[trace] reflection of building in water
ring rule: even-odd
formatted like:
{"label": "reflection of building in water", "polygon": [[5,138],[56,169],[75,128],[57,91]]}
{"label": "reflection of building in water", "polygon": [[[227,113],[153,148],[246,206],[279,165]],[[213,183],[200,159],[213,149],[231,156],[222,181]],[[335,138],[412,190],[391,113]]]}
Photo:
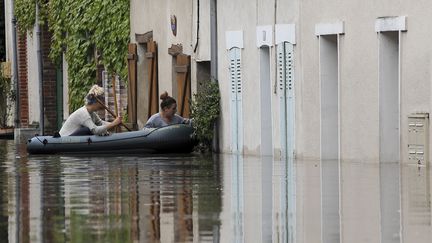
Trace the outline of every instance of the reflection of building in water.
{"label": "reflection of building in water", "polygon": [[431,190],[430,171],[430,167],[426,166],[418,167],[416,164],[402,168],[402,178],[406,178],[402,182],[402,218],[405,222],[403,225],[403,230],[402,235],[405,242],[432,242],[431,207]]}
{"label": "reflection of building in water", "polygon": [[30,215],[30,195],[29,182],[28,165],[28,161],[24,158],[19,160],[20,165],[17,169],[17,173],[19,173],[19,181],[15,182],[18,183],[18,191],[17,193],[19,196],[17,201],[19,206],[16,212],[18,216],[17,218],[18,222],[17,222],[19,238],[20,242],[30,242],[29,232],[30,230],[29,213]]}
{"label": "reflection of building in water", "polygon": [[[14,160],[11,155],[13,153],[8,153],[8,146],[5,146],[6,142],[0,140],[0,160],[1,164],[0,169],[0,189],[2,193],[0,193],[0,239],[9,239],[10,242],[14,238],[16,226],[15,228],[11,223],[16,222],[14,217],[17,204],[15,200],[15,192],[13,189],[17,186],[14,180],[16,174],[14,168],[12,164]],[[12,213],[12,216],[9,215]]]}
{"label": "reflection of building in water", "polygon": [[10,177],[8,183],[9,191],[14,192],[16,186],[18,194],[10,194],[8,205],[9,220],[8,233],[12,238],[11,242],[40,242],[71,241],[90,242],[94,240],[110,241],[117,238],[120,242],[212,242],[218,235],[220,206],[219,173],[214,171],[210,161],[210,171],[202,164],[196,167],[194,160],[178,161],[163,161],[163,166],[150,166],[146,164],[115,159],[89,159],[66,157],[54,157],[50,159],[37,160],[33,158],[29,162],[25,159],[11,165],[14,170],[16,164],[17,177]]}
{"label": "reflection of building in water", "polygon": [[295,169],[293,159],[287,158],[286,160],[273,162],[273,214],[273,242],[281,242],[292,243],[296,242],[296,220],[297,212],[296,214],[295,173]]}
{"label": "reflection of building in water", "polygon": [[239,155],[233,155],[229,156],[223,156],[224,171],[223,186],[224,189],[223,204],[221,216],[222,221],[221,230],[221,238],[220,242],[284,242],[291,243],[298,242],[296,238],[296,218],[298,214],[296,210],[295,171],[293,160],[281,161],[273,161],[272,157],[254,158],[244,158]]}
{"label": "reflection of building in water", "polygon": [[[169,160],[154,161],[152,167],[148,166],[140,169],[137,177],[139,182],[138,186],[139,216],[139,238],[151,242],[213,242],[215,236],[214,227],[219,228],[220,197],[220,193],[215,186],[219,185],[220,181],[218,171],[212,171],[213,167],[209,168],[203,168],[208,164],[213,165],[207,161],[195,166],[195,161],[187,160],[179,160],[175,158]],[[215,174],[209,175],[210,170]]]}
{"label": "reflection of building in water", "polygon": [[152,168],[150,175],[151,181],[143,185],[150,190],[142,189],[148,191],[151,199],[149,207],[142,213],[150,215],[151,222],[145,230],[150,240],[159,240],[162,242],[185,242],[193,240],[193,209],[192,186],[192,172],[190,168],[190,162],[178,162],[174,161],[169,163],[175,163],[172,168],[163,166]]}
{"label": "reflection of building in water", "polygon": [[42,237],[41,242],[58,241],[64,240],[64,235],[61,231],[64,227],[65,220],[64,219],[65,212],[64,205],[64,200],[62,176],[62,169],[61,160],[57,157],[53,157],[46,161],[40,161],[31,160],[32,164],[30,165],[35,165],[35,170],[32,175],[35,174],[39,174],[41,183],[39,187],[37,182],[31,182],[31,187],[35,186],[37,191],[35,195],[31,198],[36,201],[40,199],[40,208],[42,209],[41,216],[37,215],[31,219],[36,219],[37,223],[42,222]]}

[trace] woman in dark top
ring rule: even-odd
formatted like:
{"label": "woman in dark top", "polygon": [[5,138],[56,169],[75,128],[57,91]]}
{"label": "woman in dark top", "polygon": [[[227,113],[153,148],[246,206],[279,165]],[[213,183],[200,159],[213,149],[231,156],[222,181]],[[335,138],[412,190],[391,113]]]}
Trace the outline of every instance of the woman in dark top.
{"label": "woman in dark top", "polygon": [[162,101],[160,105],[161,110],[160,112],[155,114],[150,117],[145,126],[147,128],[157,128],[175,124],[179,124],[184,123],[189,124],[190,120],[182,117],[176,114],[175,114],[177,110],[177,105],[176,101],[173,97],[169,96],[167,92],[166,91],[159,96]]}

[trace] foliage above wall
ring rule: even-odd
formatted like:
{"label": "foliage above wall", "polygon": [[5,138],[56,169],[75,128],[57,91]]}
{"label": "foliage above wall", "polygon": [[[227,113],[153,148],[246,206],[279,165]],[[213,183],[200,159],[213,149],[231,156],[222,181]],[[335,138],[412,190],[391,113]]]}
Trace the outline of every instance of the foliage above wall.
{"label": "foliage above wall", "polygon": [[195,129],[195,134],[197,138],[200,142],[200,149],[204,151],[207,150],[211,150],[211,146],[213,138],[214,132],[214,125],[219,116],[220,112],[220,95],[218,83],[213,81],[205,81],[200,83],[199,92],[194,94],[194,98],[191,105],[191,116],[193,119],[193,126]]}
{"label": "foliage above wall", "polygon": [[[127,80],[127,56],[130,26],[129,18],[130,6],[130,0],[37,0],[39,7],[39,19],[41,24],[48,24],[49,29],[53,33],[50,56],[55,61],[61,60],[63,53],[68,64],[69,92],[69,106],[71,112],[83,105],[84,97],[89,89],[96,81],[96,66],[102,63],[107,71],[120,75],[123,80]],[[35,1],[27,0],[16,0],[15,12],[21,32],[32,31],[36,20],[36,6]]]}

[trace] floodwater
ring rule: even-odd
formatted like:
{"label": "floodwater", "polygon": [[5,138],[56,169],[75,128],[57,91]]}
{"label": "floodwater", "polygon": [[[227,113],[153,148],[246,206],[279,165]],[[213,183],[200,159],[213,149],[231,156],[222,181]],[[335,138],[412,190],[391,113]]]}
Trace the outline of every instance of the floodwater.
{"label": "floodwater", "polygon": [[274,160],[270,157],[244,157],[233,155],[203,156],[198,154],[183,156],[113,156],[107,157],[93,156],[28,156],[23,145],[15,145],[12,141],[0,140],[0,242],[187,242],[288,242],[363,243],[367,242],[386,243],[400,242],[411,243],[432,242],[431,191],[430,168],[422,165],[381,164],[370,162],[357,163],[351,162]]}

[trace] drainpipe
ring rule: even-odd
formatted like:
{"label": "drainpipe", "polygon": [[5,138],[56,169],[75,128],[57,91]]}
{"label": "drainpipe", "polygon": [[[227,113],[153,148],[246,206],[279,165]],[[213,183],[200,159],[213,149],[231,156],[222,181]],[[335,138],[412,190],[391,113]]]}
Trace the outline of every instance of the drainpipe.
{"label": "drainpipe", "polygon": [[210,19],[211,49],[211,64],[210,62],[211,68],[211,80],[217,82],[218,79],[217,74],[218,63],[217,65],[218,58],[217,60],[218,55],[217,50],[218,52],[217,45],[217,4],[216,0],[211,0],[210,3]]}
{"label": "drainpipe", "polygon": [[39,120],[40,135],[44,135],[44,109],[43,88],[43,72],[41,46],[41,32],[39,20],[39,7],[36,1],[36,39],[37,61],[38,70],[39,88],[39,93],[40,101],[39,105],[40,113],[40,122]]}
{"label": "drainpipe", "polygon": [[20,125],[20,112],[19,108],[20,104],[19,89],[19,82],[18,65],[18,61],[17,40],[17,23],[16,18],[14,12],[14,4],[15,6],[14,0],[11,0],[12,20],[12,36],[13,58],[13,73],[12,80],[14,84],[15,96],[15,110],[14,127],[19,129]]}
{"label": "drainpipe", "polygon": [[[217,0],[210,0],[210,25],[211,53],[210,72],[211,82],[218,82],[218,58],[217,60],[218,55],[217,40],[218,40],[217,35]],[[213,133],[212,150],[217,153],[219,152],[219,121],[216,121],[214,125]]]}
{"label": "drainpipe", "polygon": [[194,48],[194,52],[195,54],[198,46],[199,40],[199,34],[200,18],[200,0],[197,0],[197,20],[196,37],[196,43]]}

